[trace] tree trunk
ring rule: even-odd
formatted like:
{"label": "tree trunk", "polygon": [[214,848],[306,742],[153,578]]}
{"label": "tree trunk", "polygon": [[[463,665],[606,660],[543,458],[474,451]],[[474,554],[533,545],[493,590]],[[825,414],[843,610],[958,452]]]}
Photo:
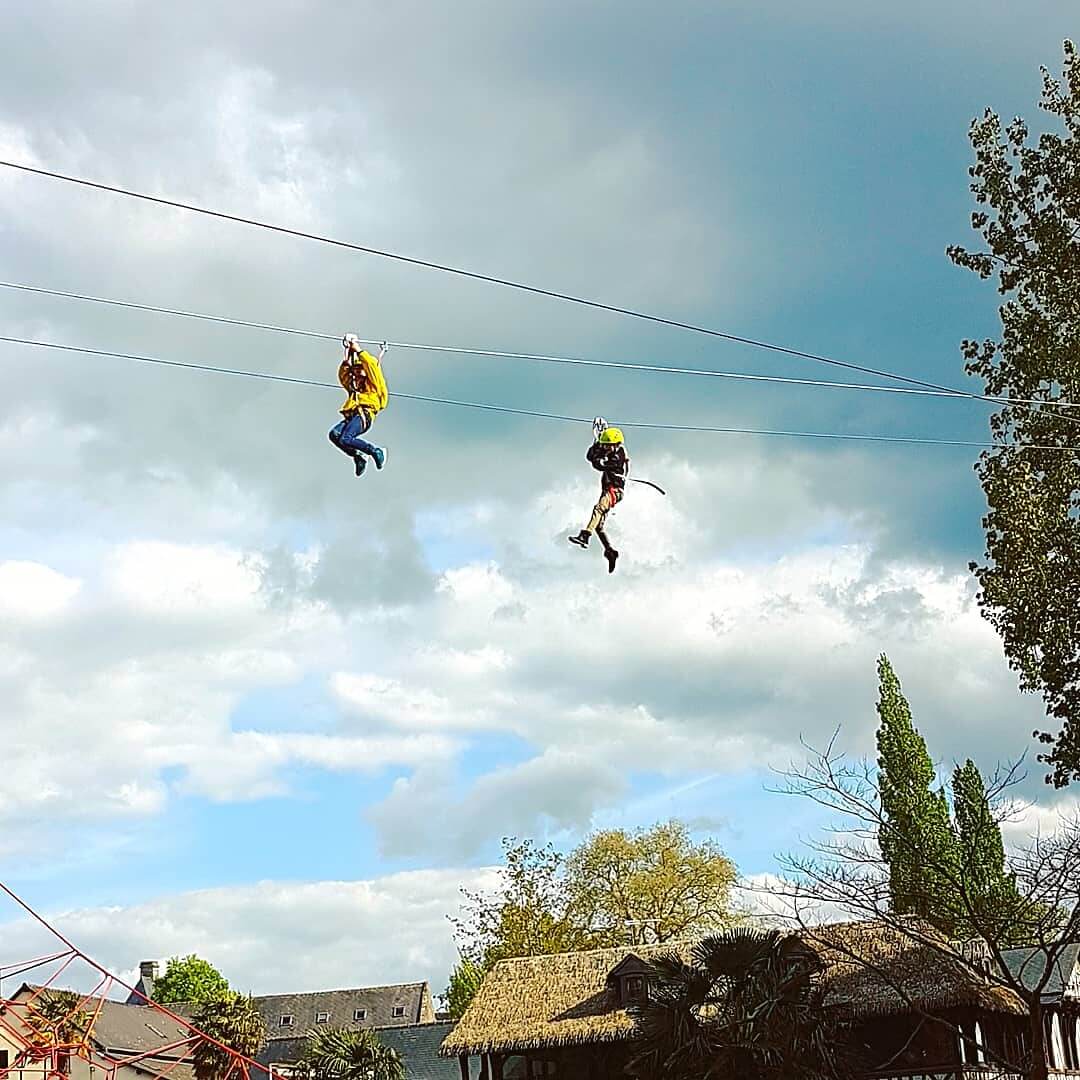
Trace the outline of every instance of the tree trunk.
{"label": "tree trunk", "polygon": [[1030,1003],[1029,1022],[1030,1046],[1030,1058],[1027,1076],[1029,1080],[1048,1080],[1048,1064],[1045,1025],[1045,1019],[1041,1001],[1037,998]]}

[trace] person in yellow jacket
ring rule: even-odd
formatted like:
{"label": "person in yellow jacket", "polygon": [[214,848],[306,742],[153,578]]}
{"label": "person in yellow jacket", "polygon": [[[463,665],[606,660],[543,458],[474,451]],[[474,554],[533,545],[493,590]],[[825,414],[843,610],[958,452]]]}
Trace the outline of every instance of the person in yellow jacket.
{"label": "person in yellow jacket", "polygon": [[385,408],[388,401],[388,391],[381,364],[386,351],[385,343],[380,349],[377,358],[362,348],[356,336],[349,334],[343,340],[345,356],[339,367],[338,377],[348,396],[340,411],[344,419],[329,432],[329,440],[345,454],[353,458],[356,476],[362,476],[366,467],[366,456],[373,459],[377,469],[382,469],[386,460],[386,450],[367,441],[363,437],[369,430],[377,414]]}

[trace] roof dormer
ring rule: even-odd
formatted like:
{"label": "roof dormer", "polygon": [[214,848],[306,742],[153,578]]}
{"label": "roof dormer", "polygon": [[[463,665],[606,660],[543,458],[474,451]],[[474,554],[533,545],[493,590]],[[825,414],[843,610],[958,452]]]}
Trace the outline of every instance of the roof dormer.
{"label": "roof dormer", "polygon": [[631,952],[607,975],[607,987],[622,1007],[647,999],[651,973],[650,965]]}

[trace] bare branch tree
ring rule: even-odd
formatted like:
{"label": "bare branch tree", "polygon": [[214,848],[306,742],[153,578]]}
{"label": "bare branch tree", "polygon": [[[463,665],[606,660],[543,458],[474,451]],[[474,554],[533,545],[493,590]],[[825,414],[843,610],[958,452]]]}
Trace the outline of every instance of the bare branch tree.
{"label": "bare branch tree", "polygon": [[[1065,816],[1051,835],[1034,835],[1024,848],[1007,852],[1007,867],[1017,886],[1006,894],[987,894],[976,872],[977,831],[959,846],[960,858],[935,861],[934,853],[911,850],[907,854],[924,860],[937,878],[947,883],[949,911],[942,914],[943,924],[964,926],[970,940],[956,943],[925,922],[892,911],[889,868],[876,842],[885,821],[875,767],[865,760],[850,760],[837,750],[835,736],[823,751],[808,747],[809,761],[784,773],[782,791],[808,800],[832,813],[834,819],[821,838],[809,840],[804,851],[782,856],[783,877],[767,889],[786,903],[788,920],[813,939],[816,912],[824,905],[839,909],[853,919],[873,920],[915,944],[966,968],[973,977],[1008,991],[1023,1003],[1028,1023],[1024,1060],[1007,1060],[1001,1051],[980,1043],[977,1048],[987,1060],[1034,1080],[1047,1080],[1045,996],[1066,949],[1080,943],[1080,817]],[[999,768],[986,788],[986,828],[1017,821],[1027,808],[1012,792],[1023,778],[1018,763]],[[950,1023],[960,1041],[973,1044],[972,1034],[918,1006],[893,979],[893,988],[924,1020]],[[889,972],[872,957],[850,948],[848,958],[888,984]],[[1029,944],[1022,954],[1008,947],[1020,940]]]}

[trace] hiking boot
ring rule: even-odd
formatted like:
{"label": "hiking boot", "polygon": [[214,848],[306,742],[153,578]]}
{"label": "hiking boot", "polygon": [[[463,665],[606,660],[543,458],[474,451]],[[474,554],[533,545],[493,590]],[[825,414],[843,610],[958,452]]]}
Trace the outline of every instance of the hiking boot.
{"label": "hiking boot", "polygon": [[376,446],[373,450],[372,454],[377,470],[381,470],[384,466],[386,460],[387,454],[385,449]]}
{"label": "hiking boot", "polygon": [[366,461],[361,454],[357,453],[354,457],[355,476],[359,477],[363,474],[366,468]]}
{"label": "hiking boot", "polygon": [[577,535],[568,537],[568,541],[583,548],[587,548],[589,544],[590,534],[588,530],[582,529]]}
{"label": "hiking boot", "polygon": [[609,574],[614,572],[616,563],[619,556],[619,552],[612,548],[608,548],[604,553],[606,559],[608,564]]}

